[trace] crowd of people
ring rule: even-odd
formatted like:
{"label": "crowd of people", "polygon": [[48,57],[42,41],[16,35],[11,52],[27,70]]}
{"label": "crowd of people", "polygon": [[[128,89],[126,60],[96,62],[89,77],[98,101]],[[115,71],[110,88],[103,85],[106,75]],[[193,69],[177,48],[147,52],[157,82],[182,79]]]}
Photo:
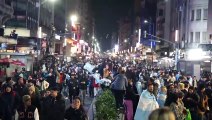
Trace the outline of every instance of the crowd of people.
{"label": "crowd of people", "polygon": [[[45,64],[37,71],[33,71],[33,74],[28,74],[23,67],[22,71],[16,71],[12,78],[7,76],[5,82],[1,83],[0,106],[0,119],[5,120],[62,120],[66,119],[71,120],[87,120],[88,118],[83,107],[85,103],[86,94],[93,98],[97,95],[99,90],[103,90],[108,89],[112,91],[115,99],[117,111],[124,110],[125,118],[127,120],[206,120],[212,120],[212,106],[211,108],[212,101],[211,74],[204,75],[203,74],[199,80],[194,76],[187,76],[183,74],[183,72],[171,70],[153,69],[148,69],[143,66],[142,63],[130,62],[105,59],[91,62],[95,68],[91,71],[84,69],[85,62],[80,64],[63,62],[52,65],[48,68]],[[112,80],[109,83],[99,82],[100,79]],[[67,99],[70,100],[70,104],[66,105]],[[98,73],[98,77],[94,76]]]}
{"label": "crowd of people", "polygon": [[[212,120],[212,83],[211,74],[202,74],[201,78],[198,80],[196,76],[188,76],[183,74],[183,72],[178,72],[174,70],[148,69],[143,68],[139,68],[137,64],[131,64],[123,69],[123,65],[119,70],[119,74],[115,76],[111,86],[113,92],[116,100],[116,105],[117,109],[125,109],[125,116],[126,120],[173,120]],[[164,111],[171,112],[170,117],[165,118],[160,116],[156,117],[155,116],[164,114]],[[161,111],[161,114],[157,113]]]}
{"label": "crowd of people", "polygon": [[[77,65],[72,65],[67,63],[61,66],[61,64],[56,64],[49,68],[48,69],[45,65],[41,66],[39,71],[34,71],[33,74],[29,74],[23,67],[21,71],[15,71],[13,77],[7,77],[5,81],[0,85],[0,119],[3,120],[65,120],[63,119],[72,120],[87,120],[88,118],[84,109],[83,106],[85,100],[85,96],[87,91],[87,81],[88,83],[87,77],[83,70],[79,68],[77,72]],[[71,103],[67,103],[68,100]]]}

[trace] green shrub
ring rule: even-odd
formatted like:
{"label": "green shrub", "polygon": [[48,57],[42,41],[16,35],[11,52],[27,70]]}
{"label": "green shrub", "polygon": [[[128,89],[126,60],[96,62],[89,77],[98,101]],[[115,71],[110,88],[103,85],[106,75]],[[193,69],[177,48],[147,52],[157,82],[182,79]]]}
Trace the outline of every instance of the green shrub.
{"label": "green shrub", "polygon": [[115,99],[111,91],[109,90],[107,90],[103,92],[97,99],[95,104],[96,106],[96,116],[97,120],[116,120],[117,118],[117,113],[115,103]]}

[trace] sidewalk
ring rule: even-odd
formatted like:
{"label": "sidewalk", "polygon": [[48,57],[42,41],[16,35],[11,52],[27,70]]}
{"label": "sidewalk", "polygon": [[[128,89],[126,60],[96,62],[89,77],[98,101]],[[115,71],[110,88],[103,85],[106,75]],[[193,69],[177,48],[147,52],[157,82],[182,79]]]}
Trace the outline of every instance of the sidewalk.
{"label": "sidewalk", "polygon": [[85,97],[85,102],[83,106],[86,112],[88,113],[89,110],[92,104],[94,98],[92,98],[88,96]]}
{"label": "sidewalk", "polygon": [[96,98],[93,98],[93,99],[87,112],[87,117],[88,115],[89,120],[95,120],[95,116],[96,110],[95,106]]}

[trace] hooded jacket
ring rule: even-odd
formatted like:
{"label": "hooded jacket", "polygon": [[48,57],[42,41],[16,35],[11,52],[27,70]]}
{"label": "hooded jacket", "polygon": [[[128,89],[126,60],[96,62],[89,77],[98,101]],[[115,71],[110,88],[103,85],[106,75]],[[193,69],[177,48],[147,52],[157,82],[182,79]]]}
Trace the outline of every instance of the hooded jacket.
{"label": "hooded jacket", "polygon": [[47,120],[64,120],[65,108],[65,103],[64,99],[63,99],[61,94],[58,93],[58,96],[55,98],[54,98],[50,96],[45,99],[43,103],[43,107],[42,114],[44,115],[44,119]]}
{"label": "hooded jacket", "polygon": [[[0,116],[2,120],[12,120],[12,116],[16,115],[15,114],[15,110],[17,107],[19,103],[19,100],[17,94],[13,91],[13,87],[11,85],[7,84],[6,86],[5,84],[5,88],[3,93],[0,97]],[[11,88],[11,92],[6,92],[6,88],[9,87]]]}

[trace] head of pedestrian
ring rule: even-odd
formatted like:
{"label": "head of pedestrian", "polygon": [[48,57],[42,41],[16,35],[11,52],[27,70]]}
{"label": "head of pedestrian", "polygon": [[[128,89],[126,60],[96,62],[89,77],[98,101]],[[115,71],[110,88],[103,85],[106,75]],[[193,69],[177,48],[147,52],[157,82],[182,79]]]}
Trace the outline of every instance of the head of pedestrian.
{"label": "head of pedestrian", "polygon": [[22,98],[22,100],[23,102],[26,107],[31,106],[31,97],[28,95],[24,95]]}
{"label": "head of pedestrian", "polygon": [[74,79],[76,75],[73,71],[71,74],[71,78]]}
{"label": "head of pedestrian", "polygon": [[205,84],[200,84],[198,87],[198,89],[201,93],[205,92]]}
{"label": "head of pedestrian", "polygon": [[177,93],[178,95],[179,100],[183,100],[184,97],[184,93],[180,91]]}
{"label": "head of pedestrian", "polygon": [[51,90],[51,95],[54,99],[55,98],[58,96],[59,91],[57,87],[53,87]]}
{"label": "head of pedestrian", "polygon": [[45,97],[47,97],[51,95],[51,92],[48,88],[45,92]]}
{"label": "head of pedestrian", "polygon": [[208,89],[212,89],[212,83],[211,82],[207,82],[206,85]]}
{"label": "head of pedestrian", "polygon": [[12,78],[11,77],[7,77],[6,79],[6,83],[11,84],[12,82]]}
{"label": "head of pedestrian", "polygon": [[132,79],[128,79],[128,84],[132,86],[133,86],[133,82]]}
{"label": "head of pedestrian", "polygon": [[169,91],[174,91],[175,89],[174,85],[175,84],[171,83],[169,85]]}
{"label": "head of pedestrian", "polygon": [[148,83],[148,87],[147,90],[151,93],[153,93],[154,89],[154,84],[152,83]]}
{"label": "head of pedestrian", "polygon": [[151,112],[151,114],[149,116],[148,120],[175,120],[175,115],[174,114],[169,108],[165,107],[163,108],[157,109]]}
{"label": "head of pedestrian", "polygon": [[13,88],[11,84],[6,84],[5,87],[5,92],[7,93],[11,93]]}
{"label": "head of pedestrian", "polygon": [[185,88],[185,87],[184,83],[179,83],[179,88],[180,90],[184,90]]}
{"label": "head of pedestrian", "polygon": [[188,92],[189,94],[193,94],[195,89],[193,86],[190,86],[188,90]]}
{"label": "head of pedestrian", "polygon": [[19,75],[18,83],[20,84],[24,84],[24,80],[22,76],[21,78]]}
{"label": "head of pedestrian", "polygon": [[29,86],[28,87],[28,94],[31,95],[35,94],[35,86],[33,85]]}
{"label": "head of pedestrian", "polygon": [[80,97],[75,97],[73,102],[73,106],[71,106],[75,109],[80,109],[84,107],[82,106]]}
{"label": "head of pedestrian", "polygon": [[167,94],[167,90],[166,86],[162,86],[161,89],[161,93],[163,94]]}

